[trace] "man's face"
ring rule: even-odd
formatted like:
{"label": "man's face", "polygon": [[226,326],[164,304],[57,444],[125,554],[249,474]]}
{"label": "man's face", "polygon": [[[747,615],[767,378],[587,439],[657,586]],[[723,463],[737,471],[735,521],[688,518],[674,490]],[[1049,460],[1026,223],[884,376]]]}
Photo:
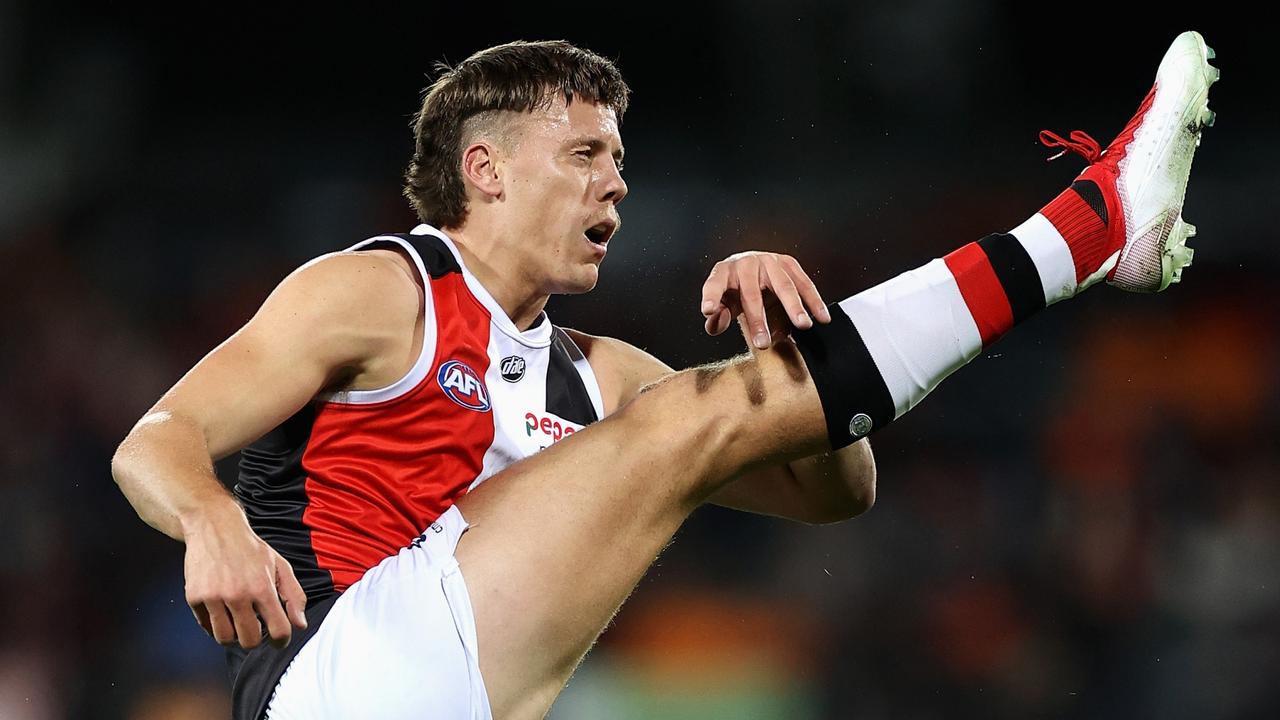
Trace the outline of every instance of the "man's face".
{"label": "man's face", "polygon": [[616,207],[628,191],[620,173],[623,150],[615,112],[606,106],[578,100],[567,105],[561,95],[549,107],[517,118],[512,128],[512,149],[502,154],[499,171],[503,178],[504,214],[520,239],[511,250],[522,255],[522,266],[543,293],[566,294],[587,292],[595,286],[608,243],[621,222]]}

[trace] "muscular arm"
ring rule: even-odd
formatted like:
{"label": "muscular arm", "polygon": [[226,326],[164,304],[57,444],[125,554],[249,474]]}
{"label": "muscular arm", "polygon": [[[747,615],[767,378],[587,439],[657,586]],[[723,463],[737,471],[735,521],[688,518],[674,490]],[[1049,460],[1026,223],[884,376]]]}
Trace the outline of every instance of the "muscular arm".
{"label": "muscular arm", "polygon": [[727,507],[815,524],[836,522],[857,516],[870,508],[875,500],[875,464],[867,438],[863,439],[838,451],[816,455],[779,466],[762,468],[738,478],[711,497],[711,502]]}
{"label": "muscular arm", "polygon": [[[114,478],[141,518],[156,529],[186,543],[187,599],[201,624],[223,644],[238,638],[243,647],[255,647],[261,638],[257,615],[261,615],[274,642],[287,642],[290,622],[302,628],[305,598],[287,563],[252,532],[241,509],[214,474],[212,462],[238,450],[294,414],[326,387],[375,383],[395,372],[397,343],[402,345],[420,310],[418,285],[393,252],[328,255],[299,269],[280,284],[248,324],[202,359],[140,419],[111,460]],[[284,598],[287,619],[278,598]]]}
{"label": "muscular arm", "polygon": [[[709,499],[717,505],[809,523],[829,523],[851,518],[869,509],[875,500],[875,465],[868,442],[864,439],[837,452],[813,456],[784,465],[756,469],[737,478]],[[610,414],[633,398],[646,386],[674,370],[648,353],[624,342],[570,330],[573,339],[584,350],[601,386],[606,414]]]}

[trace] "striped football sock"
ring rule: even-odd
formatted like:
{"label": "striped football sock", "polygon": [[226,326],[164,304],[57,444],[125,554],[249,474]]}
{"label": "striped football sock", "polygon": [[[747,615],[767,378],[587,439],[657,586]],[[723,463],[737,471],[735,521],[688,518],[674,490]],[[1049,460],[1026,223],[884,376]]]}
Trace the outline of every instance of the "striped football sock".
{"label": "striped football sock", "polygon": [[820,394],[832,448],[842,448],[882,427],[910,410],[947,376],[977,356],[1012,327],[1048,305],[1070,297],[1105,275],[1098,270],[1106,259],[1106,222],[1074,186],[1011,232],[991,235],[831,306],[832,323],[792,333]]}

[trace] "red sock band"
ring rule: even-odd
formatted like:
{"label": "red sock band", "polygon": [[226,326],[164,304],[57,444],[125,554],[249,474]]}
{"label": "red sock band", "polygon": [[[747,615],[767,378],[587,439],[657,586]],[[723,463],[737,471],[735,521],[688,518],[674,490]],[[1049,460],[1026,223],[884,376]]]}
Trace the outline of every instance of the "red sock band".
{"label": "red sock band", "polygon": [[1068,188],[1039,211],[1058,231],[1065,240],[1070,250],[1075,265],[1078,284],[1098,270],[1108,255],[1108,228],[1096,211],[1087,203],[1075,189]]}
{"label": "red sock band", "polygon": [[942,258],[954,277],[967,307],[979,331],[983,347],[987,347],[1012,328],[1014,321],[1012,309],[1003,287],[987,255],[978,243],[970,243],[947,255]]}

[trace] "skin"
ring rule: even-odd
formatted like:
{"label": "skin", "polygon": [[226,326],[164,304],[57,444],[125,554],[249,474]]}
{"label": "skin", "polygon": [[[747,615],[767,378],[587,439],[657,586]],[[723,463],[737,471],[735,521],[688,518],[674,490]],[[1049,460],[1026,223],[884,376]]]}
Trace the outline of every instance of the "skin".
{"label": "skin", "polygon": [[[242,448],[295,413],[323,391],[376,389],[393,383],[408,371],[422,346],[424,291],[408,258],[395,251],[329,254],[303,266],[282,281],[249,323],[199,362],[147,412],[121,444],[112,462],[113,476],[144,521],[185,544],[186,598],[198,622],[220,643],[254,648],[266,637],[276,646],[288,643],[292,626],[305,627],[305,597],[286,561],[252,532],[241,509],[213,473],[212,462]],[[603,221],[618,223],[617,206],[628,192],[620,172],[622,145],[611,109],[584,102],[565,103],[562,97],[532,113],[504,119],[502,132],[479,133],[461,154],[460,167],[467,186],[469,214],[460,227],[448,228],[468,266],[519,326],[528,328],[553,293],[581,293],[594,288],[604,253],[582,235],[586,229]],[[744,468],[737,482],[714,495],[718,503],[810,522],[826,522],[853,516],[868,508],[874,499],[874,465],[865,441],[840,452],[810,460]],[[791,258],[758,253],[738,255],[717,265],[703,290],[707,331],[722,332],[739,311],[749,336],[782,337],[790,316],[798,326],[811,322],[805,306],[821,321],[829,320],[812,284]],[[624,342],[577,333],[612,413],[632,401],[642,387],[670,373],[668,366]]]}
{"label": "skin", "polygon": [[818,395],[795,346],[788,340],[716,368],[693,369],[668,376],[608,418],[499,473],[456,503],[470,525],[454,551],[466,582],[475,621],[479,664],[494,718],[523,720],[543,717],[589,648],[688,515],[736,476],[827,450],[826,427]]}
{"label": "skin", "polygon": [[[594,288],[604,256],[588,243],[582,231],[605,219],[620,225],[617,206],[629,192],[620,170],[625,152],[613,110],[593,103],[565,103],[562,97],[529,115],[510,113],[464,150],[462,157],[463,178],[467,181],[469,214],[462,227],[448,229],[470,268],[521,329],[535,321],[550,295],[584,293]],[[764,349],[796,327],[811,328],[815,315],[820,323],[831,319],[817,288],[793,257],[771,253],[744,252],[715,264],[702,290],[700,307],[708,334],[724,333],[733,317],[741,317],[742,331],[758,349]],[[840,452],[753,471],[710,498],[715,504],[807,522],[832,522],[859,515],[874,503],[874,463],[866,440]],[[607,415],[626,404],[641,388],[674,370],[644,351],[620,341],[574,333],[601,385]]]}

